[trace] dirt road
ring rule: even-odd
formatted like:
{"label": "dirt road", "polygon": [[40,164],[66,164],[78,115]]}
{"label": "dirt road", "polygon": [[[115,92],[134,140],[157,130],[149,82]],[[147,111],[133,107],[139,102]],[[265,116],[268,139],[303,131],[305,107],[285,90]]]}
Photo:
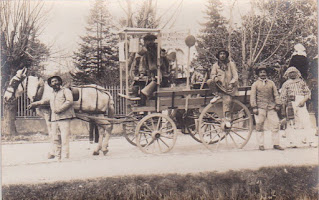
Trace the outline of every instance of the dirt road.
{"label": "dirt road", "polygon": [[[197,142],[187,135],[179,135],[175,146],[171,152],[159,155],[143,154],[137,147],[133,146],[126,141],[124,137],[112,137],[110,140],[110,150],[107,156],[100,155],[96,157],[92,157],[93,146],[87,141],[70,142],[71,159],[59,162],[46,160],[49,143],[9,144],[2,144],[2,184],[5,185],[23,183],[23,184],[34,183],[44,183],[49,182],[102,177],[108,177],[128,175],[142,175],[172,173],[178,173],[182,174],[203,172],[210,171],[217,171],[222,172],[230,170],[253,169],[257,169],[261,167],[284,165],[313,165],[318,164],[318,148],[303,147],[295,149],[287,149],[283,151],[273,150],[270,142],[266,143],[266,151],[262,152],[257,149],[256,139],[253,134],[251,138],[243,150],[231,150],[219,152],[212,152],[208,150],[201,144]],[[271,141],[270,134],[266,134],[265,141]],[[313,137],[313,139],[318,145],[318,138]],[[282,139],[282,146],[285,146],[285,139]]]}

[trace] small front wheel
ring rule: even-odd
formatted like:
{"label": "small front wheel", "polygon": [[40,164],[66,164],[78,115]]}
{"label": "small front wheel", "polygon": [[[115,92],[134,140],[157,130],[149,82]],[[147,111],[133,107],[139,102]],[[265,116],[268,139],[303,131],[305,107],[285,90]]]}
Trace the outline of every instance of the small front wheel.
{"label": "small front wheel", "polygon": [[145,153],[153,153],[153,154],[169,152],[174,146],[176,142],[177,136],[177,130],[176,126],[174,122],[171,118],[166,115],[159,113],[154,113],[144,117],[141,121],[138,122],[135,132],[136,138],[136,143],[139,148]]}

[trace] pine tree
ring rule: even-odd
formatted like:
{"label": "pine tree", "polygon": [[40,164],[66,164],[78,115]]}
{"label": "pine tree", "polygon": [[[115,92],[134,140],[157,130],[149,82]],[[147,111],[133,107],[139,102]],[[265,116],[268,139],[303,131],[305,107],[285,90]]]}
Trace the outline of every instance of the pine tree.
{"label": "pine tree", "polygon": [[96,84],[105,87],[108,85],[113,85],[117,83],[119,78],[118,59],[118,53],[117,46],[118,40],[116,34],[112,32],[112,27],[111,23],[112,17],[107,8],[107,2],[104,0],[95,0],[93,7],[91,8],[87,23],[85,36],[80,37],[82,41],[77,52],[74,53],[75,66],[79,69],[77,73],[71,74],[73,78],[73,82],[76,84]]}
{"label": "pine tree", "polygon": [[222,3],[218,0],[209,0],[206,13],[207,14],[206,19],[207,19],[206,23],[201,24],[203,28],[200,35],[198,37],[196,49],[197,49],[198,53],[197,59],[195,61],[196,65],[199,65],[209,70],[211,66],[216,60],[215,56],[218,51],[219,50],[227,47],[227,43],[228,35],[226,24],[227,24],[226,20],[220,13],[222,9]]}

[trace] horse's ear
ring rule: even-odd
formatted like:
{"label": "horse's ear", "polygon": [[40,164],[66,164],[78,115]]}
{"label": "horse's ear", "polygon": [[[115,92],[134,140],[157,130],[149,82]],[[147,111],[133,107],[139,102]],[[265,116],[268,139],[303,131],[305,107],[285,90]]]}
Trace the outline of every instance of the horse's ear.
{"label": "horse's ear", "polygon": [[26,76],[27,70],[27,68],[25,66],[22,70],[22,75],[25,76]]}

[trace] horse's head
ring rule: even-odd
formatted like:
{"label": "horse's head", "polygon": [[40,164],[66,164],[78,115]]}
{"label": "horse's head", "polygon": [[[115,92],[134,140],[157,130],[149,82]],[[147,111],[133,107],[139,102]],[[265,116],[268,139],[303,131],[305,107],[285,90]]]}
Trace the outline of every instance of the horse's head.
{"label": "horse's head", "polygon": [[4,101],[8,102],[9,101],[13,99],[11,98],[17,97],[17,90],[19,86],[23,81],[26,78],[27,68],[23,68],[23,69],[17,71],[15,76],[9,81],[9,84],[4,94]]}
{"label": "horse's head", "polygon": [[31,102],[32,102],[36,100],[40,100],[43,94],[44,86],[44,81],[40,78],[32,76],[26,76],[26,70],[24,69],[25,71],[21,71],[19,70],[15,76],[11,79],[8,87],[4,95],[4,99],[5,101],[9,101],[13,99],[15,96],[15,98],[20,97],[25,91]]}

